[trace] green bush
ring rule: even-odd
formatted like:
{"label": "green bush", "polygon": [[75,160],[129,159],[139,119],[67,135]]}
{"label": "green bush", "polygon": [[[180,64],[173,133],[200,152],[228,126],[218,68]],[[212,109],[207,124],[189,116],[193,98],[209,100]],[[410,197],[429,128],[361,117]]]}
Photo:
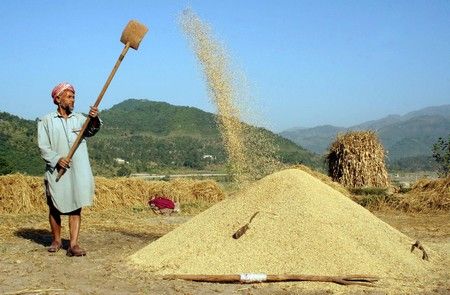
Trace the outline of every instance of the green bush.
{"label": "green bush", "polygon": [[441,177],[447,177],[450,173],[450,133],[447,140],[441,137],[438,140],[433,146],[433,157],[438,164],[438,172]]}
{"label": "green bush", "polygon": [[385,188],[368,187],[364,188],[353,188],[349,189],[351,193],[355,195],[370,196],[386,196],[387,194],[387,189]]}

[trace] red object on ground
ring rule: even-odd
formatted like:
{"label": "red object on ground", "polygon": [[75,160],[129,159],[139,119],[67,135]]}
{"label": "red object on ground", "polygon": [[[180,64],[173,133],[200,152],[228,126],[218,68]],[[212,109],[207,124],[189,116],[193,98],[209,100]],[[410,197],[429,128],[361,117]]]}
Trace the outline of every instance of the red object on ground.
{"label": "red object on ground", "polygon": [[169,209],[174,209],[175,207],[175,205],[173,201],[169,199],[162,197],[158,197],[154,198],[149,201],[149,205],[153,205],[160,209],[168,208]]}

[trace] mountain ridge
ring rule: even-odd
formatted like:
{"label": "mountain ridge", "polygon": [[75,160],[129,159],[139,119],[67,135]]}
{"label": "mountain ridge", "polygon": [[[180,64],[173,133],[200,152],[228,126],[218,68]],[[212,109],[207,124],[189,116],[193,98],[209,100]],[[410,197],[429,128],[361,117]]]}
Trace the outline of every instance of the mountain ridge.
{"label": "mountain ridge", "polygon": [[436,142],[439,137],[446,137],[450,132],[450,104],[447,105],[433,106],[406,113],[405,115],[389,115],[379,119],[365,122],[345,128],[331,125],[325,125],[308,128],[291,128],[279,134],[310,150],[320,154],[324,154],[338,133],[350,131],[363,130],[371,130],[376,131],[388,154],[388,162],[405,161],[412,159],[427,158],[429,163],[432,153],[432,145]]}

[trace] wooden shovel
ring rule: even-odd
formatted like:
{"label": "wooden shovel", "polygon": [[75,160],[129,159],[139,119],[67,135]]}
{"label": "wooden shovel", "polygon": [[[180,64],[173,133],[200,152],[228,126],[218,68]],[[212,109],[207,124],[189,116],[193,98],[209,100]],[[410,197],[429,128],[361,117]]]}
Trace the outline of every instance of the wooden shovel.
{"label": "wooden shovel", "polygon": [[[141,41],[144,37],[148,30],[146,26],[142,24],[135,20],[131,20],[127,25],[123,31],[120,40],[125,46],[120,55],[117,61],[101,91],[93,107],[98,107],[107,89],[117,70],[125,56],[127,52],[130,47],[137,50]],[[88,116],[81,129],[77,137],[66,158],[67,162],[71,160],[76,150],[80,144],[84,136],[83,135],[86,129],[90,122],[91,118]],[[58,181],[64,173],[65,173],[66,169],[60,169],[57,176],[56,181]]]}
{"label": "wooden shovel", "polygon": [[260,211],[258,211],[253,214],[248,223],[247,223],[236,231],[232,236],[235,239],[239,239],[249,228],[249,226],[252,221],[259,212]]}

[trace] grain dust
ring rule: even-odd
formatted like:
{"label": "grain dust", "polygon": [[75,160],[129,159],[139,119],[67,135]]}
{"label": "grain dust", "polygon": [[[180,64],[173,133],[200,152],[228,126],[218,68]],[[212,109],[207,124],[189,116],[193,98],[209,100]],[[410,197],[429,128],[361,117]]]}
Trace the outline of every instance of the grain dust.
{"label": "grain dust", "polygon": [[188,9],[184,11],[181,17],[181,25],[188,38],[196,56],[199,61],[205,77],[211,101],[217,107],[218,124],[229,159],[229,167],[233,176],[238,183],[242,183],[260,178],[275,171],[280,164],[276,157],[278,149],[268,133],[261,129],[249,126],[243,122],[241,109],[245,104],[244,98],[240,96],[239,86],[242,81],[242,75],[233,71],[230,62],[230,58],[224,47],[213,35],[211,28],[196,15],[193,11]]}

